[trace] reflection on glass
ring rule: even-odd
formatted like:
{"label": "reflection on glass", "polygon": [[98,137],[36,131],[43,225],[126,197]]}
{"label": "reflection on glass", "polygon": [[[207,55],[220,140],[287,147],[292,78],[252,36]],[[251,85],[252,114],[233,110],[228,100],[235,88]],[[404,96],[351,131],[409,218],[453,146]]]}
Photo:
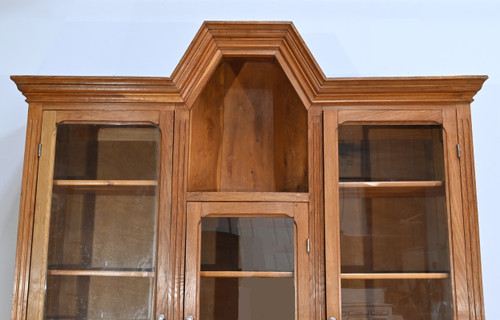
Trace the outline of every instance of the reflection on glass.
{"label": "reflection on glass", "polygon": [[[151,319],[154,281],[156,213],[156,196],[159,129],[155,126],[105,125],[84,124],[58,124],[57,131],[54,177],[48,251],[48,270],[45,313],[45,319]],[[147,278],[142,278],[142,271],[148,271]],[[89,270],[95,273],[91,276],[87,275]]]}
{"label": "reflection on glass", "polygon": [[152,319],[152,312],[150,300],[153,279],[149,278],[143,278],[87,276],[49,276],[47,283],[45,311],[45,320],[69,319]]}
{"label": "reflection on glass", "polygon": [[294,226],[292,218],[229,218],[202,218],[201,259],[201,271],[294,271]]}
{"label": "reflection on glass", "polygon": [[447,222],[444,197],[426,197],[422,196],[410,197],[383,197],[365,198],[362,193],[357,197],[350,195],[345,197],[341,191],[340,211],[341,235],[341,254],[342,272],[352,273],[363,272],[449,272],[449,264]]}
{"label": "reflection on glass", "polygon": [[295,303],[294,278],[201,278],[200,291],[200,319],[207,320],[295,320]]}
{"label": "reflection on glass", "polygon": [[441,280],[434,279],[424,280],[406,279],[408,280],[342,280],[342,320],[365,319],[410,320],[448,320],[453,318],[453,312],[449,287],[451,282],[447,279]]}
{"label": "reflection on glass", "polygon": [[[450,276],[448,225],[444,179],[444,162],[441,126],[394,126],[356,125],[339,127],[340,226],[341,230],[341,271],[344,277],[342,281],[342,305],[343,319],[396,319],[400,320],[427,319],[453,319]],[[362,280],[348,279],[349,274],[361,274]],[[426,279],[416,279],[423,274]]]}
{"label": "reflection on glass", "polygon": [[155,228],[156,197],[152,195],[102,194],[94,192],[81,192],[61,189],[53,194],[52,203],[52,213],[49,240],[49,269],[104,269],[108,270],[127,269],[133,269],[151,271],[153,267]]}
{"label": "reflection on glass", "polygon": [[442,181],[444,177],[443,163],[443,148],[441,132],[441,127],[437,126],[384,126],[359,125],[355,126],[343,126],[339,128],[339,163],[340,181],[408,181],[412,180],[425,181]]}
{"label": "reflection on glass", "polygon": [[57,129],[56,152],[54,174],[54,179],[87,180],[91,179],[112,180],[155,180],[157,176],[158,129],[154,126],[107,125],[85,124],[58,124]]}

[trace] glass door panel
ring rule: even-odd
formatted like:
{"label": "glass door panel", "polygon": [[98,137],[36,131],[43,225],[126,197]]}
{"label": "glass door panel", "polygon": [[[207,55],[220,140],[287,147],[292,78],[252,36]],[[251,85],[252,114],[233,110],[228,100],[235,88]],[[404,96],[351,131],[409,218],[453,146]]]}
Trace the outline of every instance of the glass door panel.
{"label": "glass door panel", "polygon": [[[285,320],[306,319],[300,314],[307,315],[308,309],[299,302],[299,294],[306,294],[308,267],[306,246],[307,224],[307,205],[303,203],[296,205],[292,203],[193,203],[188,206],[188,220],[186,282],[186,315],[205,320],[262,320],[281,319]],[[276,209],[281,212],[267,212]],[[199,233],[199,240],[195,235]]]}
{"label": "glass door panel", "polygon": [[340,240],[341,250],[341,277],[342,319],[453,319],[453,314],[450,273],[448,219],[446,204],[443,144],[441,126],[399,126],[354,125],[338,127]]}
{"label": "glass door panel", "polygon": [[200,319],[227,320],[231,319],[266,320],[276,319],[276,315],[281,319],[294,319],[295,304],[294,299],[295,288],[293,278],[294,252],[294,227],[293,218],[283,217],[274,217],[270,218],[260,217],[212,217],[201,218],[201,244]]}
{"label": "glass door panel", "polygon": [[214,218],[202,218],[201,229],[201,271],[256,271],[293,272],[294,266],[294,225],[293,218],[279,217],[268,218],[262,217],[251,218],[247,217],[238,218],[234,217]]}
{"label": "glass door panel", "polygon": [[44,315],[44,319],[152,319],[153,292],[155,277],[157,190],[159,135],[159,128],[153,125],[58,124],[56,137],[54,175],[49,231],[47,277]]}

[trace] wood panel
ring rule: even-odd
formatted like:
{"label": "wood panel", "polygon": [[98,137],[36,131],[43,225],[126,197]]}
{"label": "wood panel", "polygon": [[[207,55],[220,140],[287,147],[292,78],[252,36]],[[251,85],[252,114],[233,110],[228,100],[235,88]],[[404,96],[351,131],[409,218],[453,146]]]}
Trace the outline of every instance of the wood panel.
{"label": "wood panel", "polygon": [[172,223],[170,233],[170,240],[169,255],[168,290],[168,310],[164,313],[167,319],[183,319],[184,315],[185,269],[185,236],[187,219],[186,208],[187,175],[188,149],[187,142],[189,138],[189,111],[185,108],[180,108],[175,110],[174,121],[173,167],[172,176]]}
{"label": "wood panel", "polygon": [[444,183],[441,181],[398,181],[376,182],[369,181],[371,182],[341,182],[339,183],[341,194],[345,197],[362,195],[365,197],[393,197],[416,196],[423,196],[427,197],[440,196],[444,194]]}
{"label": "wood panel", "polygon": [[52,190],[52,186],[56,133],[56,112],[53,111],[43,112],[41,140],[44,149],[40,159],[39,167],[34,221],[33,242],[31,262],[27,317],[29,319],[40,320],[43,318],[47,260],[48,236],[50,221]]}
{"label": "wood panel", "polygon": [[309,295],[311,297],[310,310],[310,319],[320,319],[326,317],[326,301],[325,256],[325,233],[326,235],[325,222],[324,191],[324,181],[323,177],[324,169],[323,152],[324,148],[323,141],[323,110],[316,108],[310,108],[308,111],[308,143],[309,191],[310,195],[309,210],[309,235],[311,244],[310,261],[310,274],[309,278],[310,282]]}
{"label": "wood panel", "polygon": [[219,66],[194,104],[190,112],[190,141],[189,164],[188,191],[220,191],[220,174],[223,121],[222,117],[224,106],[224,96],[225,90],[224,83],[225,67]]}
{"label": "wood panel", "polygon": [[295,313],[298,320],[304,320],[309,319],[311,304],[309,292],[310,292],[310,259],[307,244],[309,237],[308,208],[308,204],[304,203],[295,203],[293,206],[293,214],[296,225],[295,234],[296,243],[295,248],[296,265],[295,268],[296,311]]}
{"label": "wood panel", "polygon": [[171,235],[172,225],[174,220],[172,216],[172,201],[173,155],[174,113],[171,111],[164,111],[160,113],[160,121],[159,126],[160,130],[159,165],[158,204],[157,217],[156,216],[157,226],[156,261],[156,284],[154,288],[155,304],[154,311],[156,314],[168,314],[171,307],[168,305],[171,294],[172,282],[172,277],[173,271],[171,267],[175,258],[172,253],[173,240]]}
{"label": "wood panel", "polygon": [[279,67],[275,67],[274,75],[273,96],[274,165],[275,191],[298,192],[308,192],[308,114],[306,108],[302,103],[295,90]]}
{"label": "wood panel", "polygon": [[442,115],[440,110],[407,110],[403,111],[395,110],[372,110],[368,111],[364,110],[340,110],[338,114],[338,124],[348,124],[358,123],[369,124],[373,123],[380,124],[409,124],[413,123],[422,124],[438,124],[442,123]]}
{"label": "wood panel", "polygon": [[200,246],[201,236],[201,230],[200,226],[202,210],[200,202],[191,202],[187,204],[187,211],[188,219],[186,232],[188,236],[186,242],[186,271],[185,296],[185,305],[184,312],[186,317],[190,315],[197,319],[199,318],[199,310],[198,306],[199,296],[199,279],[200,267],[199,265],[201,244]]}
{"label": "wood panel", "polygon": [[250,277],[267,278],[286,278],[293,277],[293,272],[283,272],[261,271],[200,271],[200,277],[204,277],[227,278],[246,278]]}
{"label": "wood panel", "polygon": [[460,168],[461,174],[462,198],[462,203],[464,215],[464,223],[466,227],[465,234],[467,257],[468,275],[468,279],[470,314],[471,318],[476,319],[485,319],[482,280],[482,273],[480,255],[479,228],[477,202],[475,178],[474,165],[474,158],[472,132],[469,105],[459,105],[457,112],[459,141],[461,148]]}
{"label": "wood panel", "polygon": [[29,273],[32,243],[32,237],[35,203],[36,185],[38,170],[38,145],[40,141],[42,113],[42,108],[41,104],[33,103],[29,107],[27,124],[23,171],[18,229],[18,233],[14,274],[14,284],[12,301],[11,320],[26,318],[29,281]]}
{"label": "wood panel", "polygon": [[450,242],[451,246],[450,255],[450,260],[452,264],[452,276],[454,307],[455,317],[458,319],[467,319],[469,315],[468,285],[467,280],[467,267],[465,257],[466,254],[464,234],[464,218],[462,210],[461,197],[460,174],[460,164],[457,154],[458,134],[456,109],[447,109],[443,111],[443,118],[445,162],[447,166],[446,176],[447,198],[449,217]]}
{"label": "wood panel", "polygon": [[187,201],[197,201],[220,202],[239,202],[243,201],[246,202],[250,201],[263,202],[309,202],[309,193],[271,192],[187,192]]}
{"label": "wood panel", "polygon": [[449,273],[341,273],[341,279],[362,280],[388,279],[446,279],[450,277]]}
{"label": "wood panel", "polygon": [[114,277],[139,277],[152,278],[155,276],[155,272],[145,271],[118,271],[96,270],[60,270],[52,269],[47,271],[47,275],[54,276],[91,276]]}
{"label": "wood panel", "polygon": [[204,202],[201,206],[201,217],[211,216],[212,217],[220,216],[229,217],[240,217],[247,216],[245,217],[260,216],[286,216],[293,217],[293,204],[284,202],[233,202]]}
{"label": "wood panel", "polygon": [[339,179],[338,166],[338,117],[336,111],[324,111],[324,140],[325,199],[325,246],[326,250],[325,254],[326,266],[326,299],[327,317],[341,318],[341,311],[340,256],[340,228],[339,205],[339,192],[338,183]]}
{"label": "wood panel", "polygon": [[275,70],[272,64],[252,62],[231,62],[225,70],[225,81],[226,93],[224,97],[223,132],[223,139],[221,159],[220,191],[275,191],[273,157],[274,159],[273,144],[273,74]]}
{"label": "wood panel", "polygon": [[189,181],[188,190],[195,192],[271,192],[275,191],[288,192],[308,192],[307,141],[307,111],[278,65],[268,60],[233,60],[229,59],[219,65],[191,110],[190,158],[189,163]]}
{"label": "wood panel", "polygon": [[159,113],[156,111],[123,111],[119,112],[113,111],[103,111],[99,110],[85,111],[78,110],[80,111],[61,111],[57,112],[57,123],[105,123],[118,123],[125,122],[130,123],[149,124],[153,123],[158,125],[159,117]]}

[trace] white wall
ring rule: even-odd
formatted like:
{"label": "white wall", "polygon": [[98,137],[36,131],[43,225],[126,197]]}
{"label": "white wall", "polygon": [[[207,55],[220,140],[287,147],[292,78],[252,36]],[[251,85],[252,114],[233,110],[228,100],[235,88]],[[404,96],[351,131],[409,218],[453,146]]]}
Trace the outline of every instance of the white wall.
{"label": "white wall", "polygon": [[0,0],[0,320],[9,318],[13,275],[27,105],[9,75],[67,75],[169,76],[197,31],[203,20],[282,20],[293,21],[326,75],[331,77],[342,76],[397,76],[486,74],[490,76],[473,105],[473,121],[485,298],[487,319],[500,319],[500,310],[497,305],[496,291],[500,286],[500,255],[496,244],[500,242],[500,213],[497,202],[497,183],[500,179],[499,160],[500,96],[500,4],[496,1],[425,0],[323,1],[240,1],[90,0]]}

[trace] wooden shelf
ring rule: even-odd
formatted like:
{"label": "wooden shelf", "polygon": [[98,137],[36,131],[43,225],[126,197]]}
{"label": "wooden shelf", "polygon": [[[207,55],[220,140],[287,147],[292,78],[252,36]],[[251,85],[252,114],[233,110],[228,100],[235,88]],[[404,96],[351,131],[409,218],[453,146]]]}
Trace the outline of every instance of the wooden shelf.
{"label": "wooden shelf", "polygon": [[277,192],[187,192],[187,201],[212,201],[216,202],[243,201],[257,201],[264,202],[268,201],[279,202],[309,202],[309,193],[299,193]]}
{"label": "wooden shelf", "polygon": [[200,277],[205,277],[228,278],[247,278],[251,277],[266,278],[293,278],[293,272],[284,272],[262,271],[200,271]]}
{"label": "wooden shelf", "polygon": [[95,192],[100,194],[104,193],[115,194],[139,194],[154,195],[157,184],[157,180],[53,180],[54,191],[62,192],[67,191],[73,193],[84,193]]}
{"label": "wooden shelf", "polygon": [[346,280],[375,280],[382,279],[380,280],[389,279],[399,280],[406,279],[446,279],[450,277],[449,273],[341,273],[341,279]]}
{"label": "wooden shelf", "polygon": [[61,269],[59,270],[48,270],[47,273],[48,275],[57,276],[95,276],[118,277],[135,277],[150,278],[154,277],[154,272],[150,271],[131,271],[99,270],[67,270]]}
{"label": "wooden shelf", "polygon": [[386,197],[409,196],[435,196],[444,195],[444,183],[441,181],[371,181],[369,182],[339,182],[340,189],[343,196],[359,196],[361,194],[366,197]]}

